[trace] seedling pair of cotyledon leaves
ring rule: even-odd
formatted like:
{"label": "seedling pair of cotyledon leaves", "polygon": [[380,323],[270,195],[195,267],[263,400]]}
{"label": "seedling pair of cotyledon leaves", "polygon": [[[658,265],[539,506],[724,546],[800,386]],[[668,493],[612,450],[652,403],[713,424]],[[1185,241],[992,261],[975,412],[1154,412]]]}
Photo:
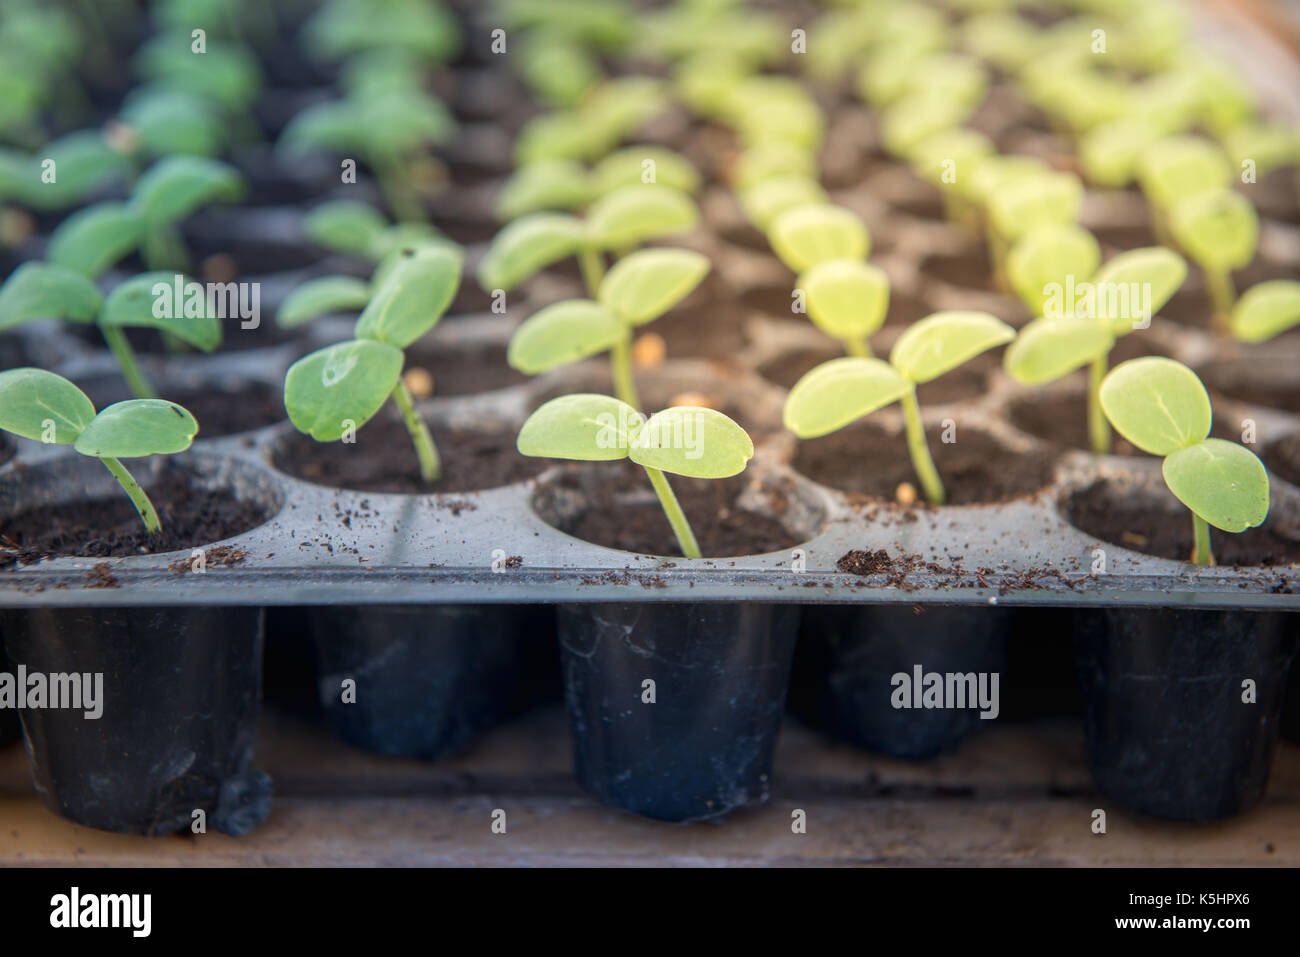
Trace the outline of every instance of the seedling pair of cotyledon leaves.
{"label": "seedling pair of cotyledon leaves", "polygon": [[519,168],[502,187],[496,206],[498,218],[508,221],[533,212],[573,210],[585,206],[620,187],[635,185],[665,185],[691,195],[698,190],[701,182],[699,173],[687,159],[664,147],[639,145],[627,147],[606,156],[589,169],[577,161],[560,159],[536,161]]}
{"label": "seedling pair of cotyledon leaves", "polygon": [[1231,320],[1231,331],[1236,338],[1242,341],[1254,343],[1266,341],[1300,324],[1300,280],[1271,280],[1254,285],[1241,296],[1234,309]]}
{"label": "seedling pair of cotyledon leaves", "polygon": [[1007,373],[1026,385],[1044,385],[1086,366],[1090,369],[1087,407],[1089,440],[1095,453],[1104,454],[1110,450],[1111,436],[1100,404],[1099,389],[1108,368],[1110,353],[1119,337],[1148,326],[1152,317],[1174,295],[1186,277],[1187,265],[1179,255],[1161,246],[1126,251],[1100,266],[1100,246],[1089,231],[1074,225],[1045,225],[1023,237],[1008,255],[1008,270],[1013,288],[1037,318],[1023,328],[1003,358]]}
{"label": "seedling pair of cotyledon leaves", "polygon": [[695,535],[663,472],[714,480],[740,474],[755,451],[751,439],[739,425],[719,411],[698,407],[673,407],[646,418],[638,410],[616,398],[594,394],[574,394],[553,399],[536,409],[521,427],[516,448],[526,456],[587,461],[614,461],[629,459],[644,468],[685,557],[702,558]]}
{"label": "seedling pair of cotyledon leaves", "polygon": [[189,448],[199,428],[190,412],[175,403],[154,399],[133,399],[111,405],[97,413],[89,398],[69,380],[38,368],[20,368],[0,373],[0,430],[44,443],[71,444],[78,453],[100,459],[130,498],[149,534],[161,531],[159,516],[145,491],[121,463],[119,459],[180,452]]}
{"label": "seedling pair of cotyledon leaves", "polygon": [[381,213],[366,203],[349,200],[325,202],[311,210],[303,220],[303,230],[308,239],[331,251],[364,258],[377,264],[404,246],[440,239],[440,235],[434,227],[427,223],[409,222],[390,223]]}
{"label": "seedling pair of cotyledon leaves", "polygon": [[317,350],[294,363],[286,374],[284,400],[290,420],[298,430],[321,442],[335,441],[368,422],[390,398],[400,410],[418,457],[422,480],[435,483],[441,474],[439,457],[427,425],[418,414],[411,395],[401,378],[405,348],[431,330],[454,300],[460,281],[462,258],[459,249],[440,243],[403,249],[375,288],[356,324],[353,339]]}
{"label": "seedling pair of cotyledon leaves", "polygon": [[1016,330],[988,313],[965,311],[938,312],[909,326],[893,345],[888,362],[875,358],[854,356],[829,360],[804,375],[791,390],[784,409],[784,425],[801,438],[814,438],[837,431],[857,419],[897,401],[904,411],[908,449],[918,478],[930,504],[943,505],[946,499],[944,487],[929,451],[916,394],[916,386],[931,381],[984,352],[1014,340]]}
{"label": "seedling pair of cotyledon leaves", "polygon": [[657,114],[664,112],[670,103],[660,79],[643,76],[624,76],[602,82],[593,89],[572,109],[557,110],[534,118],[522,127],[515,141],[514,160],[520,167],[547,160],[594,161],[611,152]]}
{"label": "seedling pair of cotyledon leaves", "polygon": [[1192,560],[1201,565],[1213,565],[1208,525],[1235,534],[1264,523],[1269,509],[1269,479],[1263,463],[1242,445],[1209,436],[1212,425],[1212,410],[1206,390],[1194,372],[1181,363],[1162,357],[1144,357],[1121,363],[1106,376],[1100,388],[1100,402],[1107,418],[1119,433],[1141,450],[1163,457],[1162,473],[1169,490],[1193,512],[1194,548]]}
{"label": "seedling pair of cotyledon leaves", "polygon": [[221,344],[222,326],[206,295],[195,294],[202,288],[186,282],[182,275],[168,272],[145,273],[122,282],[104,297],[90,279],[65,267],[49,263],[29,262],[19,267],[0,287],[0,331],[33,320],[48,318],[95,324],[113,353],[133,394],[139,398],[156,398],[156,392],[141,368],[124,330],[134,327],[157,329],[207,353]]}

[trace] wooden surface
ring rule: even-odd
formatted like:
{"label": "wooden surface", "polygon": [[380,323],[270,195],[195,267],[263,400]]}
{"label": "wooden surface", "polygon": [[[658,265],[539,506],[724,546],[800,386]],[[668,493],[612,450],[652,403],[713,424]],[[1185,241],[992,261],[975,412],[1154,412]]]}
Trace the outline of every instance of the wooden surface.
{"label": "wooden surface", "polygon": [[[258,764],[274,776],[277,794],[270,817],[257,831],[238,839],[216,834],[149,839],[101,833],[64,822],[46,810],[31,791],[21,746],[0,752],[0,864],[175,865],[881,865],[1300,865],[1300,745],[1282,743],[1265,804],[1242,818],[1211,825],[1177,825],[1139,818],[1110,807],[1091,793],[1077,722],[1063,720],[996,726],[971,739],[959,753],[916,764],[877,757],[832,742],[788,718],[779,743],[773,800],[762,809],[734,814],[719,824],[674,825],[646,821],[599,806],[578,789],[571,776],[568,730],[561,710],[549,707],[486,735],[471,752],[435,763],[377,757],[346,747],[306,721],[267,711]],[[1098,837],[1089,830],[1094,807],[1107,808],[1109,833]],[[791,834],[791,811],[807,811],[807,834]],[[506,811],[507,834],[492,834],[491,814],[497,807]]]}

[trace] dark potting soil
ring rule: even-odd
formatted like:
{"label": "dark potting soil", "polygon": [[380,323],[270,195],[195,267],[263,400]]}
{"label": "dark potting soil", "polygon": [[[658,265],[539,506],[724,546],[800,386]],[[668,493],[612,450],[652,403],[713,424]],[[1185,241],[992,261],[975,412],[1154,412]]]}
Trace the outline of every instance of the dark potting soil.
{"label": "dark potting soil", "polygon": [[[1127,504],[1105,481],[1095,483],[1072,497],[1067,506],[1067,518],[1080,530],[1101,540],[1152,556],[1190,562],[1193,546],[1192,515],[1185,509],[1172,507],[1168,510]],[[1210,528],[1211,546],[1217,565],[1264,566],[1284,565],[1300,561],[1300,543],[1274,533],[1271,523],[1267,521],[1261,526],[1235,535]]]}
{"label": "dark potting soil", "polygon": [[2,465],[10,460],[16,453],[16,448],[14,444],[7,435],[0,435],[0,465]]}
{"label": "dark potting soil", "polygon": [[329,487],[364,491],[416,494],[435,494],[484,490],[523,481],[550,466],[551,461],[523,456],[515,448],[515,430],[477,431],[431,426],[433,438],[442,463],[443,477],[432,486],[420,478],[418,460],[406,427],[396,412],[387,407],[356,432],[355,443],[332,442],[322,443],[295,431],[272,452],[274,466],[300,479]]}
{"label": "dark potting soil", "polygon": [[[149,536],[132,504],[124,494],[108,498],[43,506],[0,521],[0,568],[64,556],[104,558],[187,550],[239,535],[265,522],[268,516],[265,507],[255,502],[237,499],[229,489],[207,489],[198,484],[193,473],[181,465],[172,462],[146,489],[159,515],[162,532]],[[133,474],[143,481],[141,468]]]}
{"label": "dark potting soil", "polygon": [[0,334],[0,372],[16,368],[27,366],[32,364],[28,356],[27,351],[22,341],[16,334]]}
{"label": "dark potting soil", "polygon": [[733,301],[717,298],[697,305],[688,305],[673,310],[638,331],[655,333],[662,337],[666,345],[668,358],[700,358],[728,360],[744,347],[747,341],[744,331],[744,312]]}
{"label": "dark potting soil", "polygon": [[1276,475],[1295,485],[1300,486],[1300,435],[1290,435],[1266,448],[1261,456],[1267,468]]}
{"label": "dark potting soil", "polygon": [[[269,347],[287,342],[299,335],[300,331],[283,330],[274,324],[265,312],[256,328],[247,329],[241,328],[241,320],[236,316],[222,320],[223,331],[222,340],[216,351],[227,352]],[[125,333],[128,342],[136,353],[143,355],[166,355],[169,351],[160,330],[145,328],[126,328]],[[64,326],[76,337],[90,346],[106,350],[108,348],[98,327],[79,323],[69,323]],[[184,346],[179,354],[194,356],[203,355],[199,350]]]}
{"label": "dark potting soil", "polygon": [[1212,396],[1220,395],[1261,406],[1300,414],[1300,362],[1284,359],[1279,363],[1274,355],[1258,363],[1246,361],[1209,362],[1196,370]]}
{"label": "dark potting soil", "polygon": [[932,254],[923,259],[919,268],[923,275],[929,278],[941,281],[953,287],[979,290],[985,292],[1002,292],[994,286],[992,266],[985,251],[981,248],[971,252],[959,254]]}
{"label": "dark potting soil", "polygon": [[[955,443],[943,444],[940,428],[927,429],[928,444],[951,505],[996,503],[1032,494],[1050,484],[1054,476],[1054,460],[1049,454],[1012,451],[984,432],[958,425]],[[891,435],[878,425],[861,422],[821,438],[800,441],[791,466],[810,479],[840,491],[893,502],[900,483],[909,483],[922,495],[903,434]]]}
{"label": "dark potting soil", "polygon": [[470,348],[441,349],[426,340],[420,340],[406,351],[406,370],[423,369],[433,377],[433,396],[438,397],[471,395],[517,385],[528,381],[528,377],[516,371],[506,363],[506,346],[493,344]]}
{"label": "dark potting soil", "polygon": [[[587,492],[587,507],[579,517],[561,530],[576,537],[603,546],[646,555],[680,556],[681,550],[643,469],[628,462],[591,464],[582,468],[599,469],[599,483],[570,471],[559,479],[560,486]],[[800,542],[783,525],[769,516],[737,508],[736,500],[751,480],[743,474],[722,480],[694,479],[676,475],[666,476],[685,513],[705,557],[725,557],[758,554],[790,548]],[[774,514],[781,514],[789,504],[778,492],[769,494],[769,504]],[[649,497],[645,502],[628,503],[628,496]]]}
{"label": "dark potting soil", "polygon": [[[987,393],[989,376],[998,363],[996,357],[983,354],[941,377],[918,387],[918,399],[923,407],[977,399]],[[827,351],[800,350],[789,353],[761,366],[758,371],[765,379],[789,390],[809,371],[822,363],[841,356],[841,352]]]}

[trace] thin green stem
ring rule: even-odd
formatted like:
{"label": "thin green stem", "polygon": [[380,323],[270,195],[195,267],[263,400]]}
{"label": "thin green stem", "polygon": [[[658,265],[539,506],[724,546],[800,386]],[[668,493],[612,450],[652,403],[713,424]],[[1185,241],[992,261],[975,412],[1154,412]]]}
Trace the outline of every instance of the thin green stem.
{"label": "thin green stem", "polygon": [[612,374],[616,397],[641,412],[638,394],[636,389],[631,360],[631,333],[629,329],[624,337],[617,341],[611,350]]}
{"label": "thin green stem", "polygon": [[1089,373],[1087,408],[1089,437],[1093,451],[1098,455],[1108,454],[1111,449],[1111,431],[1100,402],[1100,390],[1101,384],[1108,370],[1108,355],[1099,356],[1090,366]]}
{"label": "thin green stem", "polygon": [[128,341],[124,331],[121,327],[101,324],[99,328],[107,344],[116,357],[122,372],[135,398],[148,399],[158,398],[157,393],[140,367],[136,356]]}
{"label": "thin green stem", "polygon": [[391,214],[397,221],[429,222],[428,212],[418,191],[411,182],[407,170],[400,159],[383,156],[372,156],[369,160],[372,171]]}
{"label": "thin green stem", "polygon": [[1148,199],[1147,204],[1149,219],[1153,234],[1159,244],[1173,250],[1177,250],[1177,244],[1169,228],[1166,214],[1162,209]]}
{"label": "thin green stem", "polygon": [[117,458],[111,457],[102,457],[101,460],[108,470],[112,473],[131,500],[142,520],[148,533],[155,534],[162,530],[156,510],[144,490]]}
{"label": "thin green stem", "polygon": [[646,466],[645,470],[660,501],[661,505],[685,557],[697,559],[702,557],[696,538],[682,509],[672,489],[662,471]]}
{"label": "thin green stem", "polygon": [[1235,286],[1230,271],[1214,269],[1206,267],[1204,271],[1207,287],[1214,308],[1213,325],[1216,330],[1226,334],[1229,328],[1229,318],[1235,305],[1236,297]]}
{"label": "thin green stem", "polygon": [[993,285],[996,290],[1005,292],[1010,288],[1006,273],[1006,243],[993,226],[991,218],[986,216],[986,227],[991,263],[993,271]]}
{"label": "thin green stem", "polygon": [[192,259],[189,249],[179,232],[171,226],[161,226],[145,232],[141,245],[140,254],[148,270],[155,271],[170,270],[184,272],[191,271]]}
{"label": "thin green stem", "polygon": [[873,352],[869,343],[865,337],[851,337],[843,340],[846,352],[849,356],[854,357],[870,358],[873,357]]}
{"label": "thin green stem", "polygon": [[401,411],[408,431],[411,437],[419,460],[422,480],[430,484],[436,482],[441,476],[441,464],[430,432],[426,424],[416,411],[412,397],[404,383],[399,380],[392,393],[392,398]]}
{"label": "thin green stem", "polygon": [[908,447],[915,471],[929,502],[935,506],[945,504],[946,497],[942,481],[929,451],[914,387],[900,399],[905,416]]}
{"label": "thin green stem", "polygon": [[1193,512],[1194,538],[1194,549],[1193,560],[1200,566],[1211,566],[1215,564],[1211,548],[1208,525],[1205,520]]}
{"label": "thin green stem", "polygon": [[581,272],[590,299],[596,299],[605,273],[605,266],[603,257],[599,250],[592,248],[584,248],[579,254],[579,264]]}

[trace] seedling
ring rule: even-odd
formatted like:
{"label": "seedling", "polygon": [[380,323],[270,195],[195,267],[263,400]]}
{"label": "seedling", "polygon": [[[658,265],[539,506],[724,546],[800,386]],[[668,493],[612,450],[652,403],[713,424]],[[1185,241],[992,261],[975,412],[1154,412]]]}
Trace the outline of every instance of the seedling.
{"label": "seedling", "polygon": [[1212,410],[1206,390],[1194,372],[1181,363],[1162,357],[1143,357],[1121,363],[1105,377],[1100,390],[1101,405],[1112,426],[1132,444],[1146,452],[1163,457],[1162,474],[1170,492],[1192,511],[1194,534],[1193,561],[1202,566],[1214,565],[1209,536],[1209,525],[1234,534],[1263,524],[1269,511],[1269,479],[1263,463],[1242,445],[1210,437]]}
{"label": "seedling", "polygon": [[1254,343],[1266,341],[1300,324],[1300,282],[1293,280],[1273,280],[1256,284],[1241,296],[1232,314],[1231,331],[1236,338],[1242,341]]}
{"label": "seedling", "polygon": [[[1003,179],[988,192],[987,219],[990,246],[997,286],[1007,288],[1006,258],[1010,248],[1020,239],[1041,226],[1077,223],[1083,195],[1083,187],[1077,176],[1062,172],[1039,172],[1020,179]],[[986,164],[982,163],[975,173],[978,177]],[[990,178],[998,179],[996,172]]]}
{"label": "seedling", "polygon": [[1214,309],[1214,325],[1222,331],[1226,331],[1237,298],[1231,272],[1246,267],[1254,258],[1258,244],[1259,221],[1257,212],[1248,199],[1231,189],[1222,189],[1191,196],[1177,202],[1171,210],[1169,223],[1173,238],[1184,252],[1201,266]]}
{"label": "seedling", "polygon": [[664,473],[717,480],[742,473],[755,449],[749,436],[737,423],[718,411],[697,407],[673,407],[647,418],[620,399],[596,394],[571,394],[551,400],[533,412],[520,429],[516,446],[526,456],[587,461],[616,461],[628,458],[645,470],[685,558],[702,558],[695,535]]}
{"label": "seedling", "polygon": [[391,0],[387,2],[358,2],[354,0],[332,0],[319,9],[304,26],[303,35],[308,49],[315,58],[329,62],[341,60],[358,53],[375,50],[408,52],[430,62],[441,63],[450,61],[461,48],[462,38],[458,20],[444,5],[420,0]]}
{"label": "seedling", "polygon": [[955,128],[939,132],[920,141],[913,151],[912,164],[918,175],[935,185],[941,191],[946,217],[950,222],[972,232],[977,228],[976,211],[964,194],[964,179],[969,178],[979,163],[996,152],[995,146],[987,136],[968,128]]}
{"label": "seedling", "polygon": [[701,282],[711,266],[705,256],[690,250],[674,248],[653,248],[632,253],[617,263],[599,286],[598,302],[590,299],[567,300],[545,307],[526,320],[515,333],[508,348],[507,362],[515,369],[532,376],[606,351],[610,352],[615,393],[626,405],[640,409],[631,365],[631,343],[635,329],[660,317],[683,299]]}
{"label": "seedling", "polygon": [[1016,330],[992,315],[979,312],[951,311],[936,313],[911,325],[896,341],[888,361],[866,357],[837,358],[817,366],[797,382],[788,397],[784,411],[784,425],[801,438],[813,438],[835,432],[861,417],[899,401],[905,417],[908,449],[915,471],[930,504],[943,505],[946,499],[944,487],[928,448],[915,387],[937,378],[986,351],[1014,340]]}
{"label": "seedling", "polygon": [[596,299],[605,273],[605,253],[629,250],[648,240],[684,233],[694,228],[700,216],[693,200],[684,192],[664,185],[637,185],[618,188],[591,205],[582,219],[563,213],[536,213],[523,216],[502,229],[494,238],[477,272],[480,285],[487,293],[500,289],[508,292],[543,269],[570,256],[577,256],[589,296]]}
{"label": "seedling", "polygon": [[41,369],[26,367],[0,373],[0,430],[44,443],[71,444],[78,453],[99,459],[116,479],[131,500],[150,535],[162,531],[158,515],[147,494],[119,459],[180,452],[189,448],[199,428],[191,413],[175,403],[154,399],[134,399],[113,404],[97,413],[89,398],[69,380]]}
{"label": "seedling", "polygon": [[593,161],[607,154],[651,119],[668,108],[669,102],[661,81],[653,78],[628,76],[604,82],[592,91],[577,108],[544,114],[528,122],[520,131],[516,140],[514,157],[517,165],[523,166],[543,160]]}
{"label": "seedling", "polygon": [[52,318],[96,325],[116,358],[122,373],[136,398],[157,398],[156,392],[141,369],[124,331],[132,327],[155,328],[205,352],[212,352],[222,341],[221,323],[201,287],[187,282],[180,274],[166,272],[146,273],[122,282],[103,298],[92,281],[76,272],[50,263],[28,262],[19,267],[0,288],[0,331],[31,320]]}
{"label": "seedling", "polygon": [[95,191],[117,180],[128,180],[133,173],[129,159],[110,144],[101,130],[84,130],[70,133],[48,143],[28,157],[8,150],[0,154],[0,199],[11,199],[26,208],[41,211],[65,210],[82,202]]}
{"label": "seedling", "polygon": [[390,397],[401,413],[419,459],[421,477],[427,483],[435,483],[442,473],[438,454],[428,427],[416,411],[411,394],[401,379],[405,348],[431,330],[452,303],[459,286],[462,262],[459,251],[442,244],[404,250],[388,271],[360,315],[351,340],[320,349],[296,361],[286,373],[284,399],[289,418],[298,430],[321,442],[336,441],[369,421]]}
{"label": "seedling", "polygon": [[575,210],[621,187],[640,184],[668,186],[689,194],[699,191],[700,175],[691,163],[673,151],[658,146],[632,146],[609,154],[589,170],[579,163],[569,160],[545,160],[529,164],[517,170],[503,186],[497,202],[497,218],[508,221],[533,212]]}
{"label": "seedling", "polygon": [[1138,166],[1138,175],[1148,203],[1154,234],[1163,245],[1172,245],[1173,239],[1169,230],[1168,218],[1174,206],[1186,198],[1227,188],[1233,182],[1227,154],[1216,144],[1197,136],[1175,136],[1156,142],[1142,153]]}
{"label": "seedling", "polygon": [[800,206],[829,203],[829,197],[814,176],[799,173],[767,176],[761,179],[752,186],[743,190],[738,196],[741,207],[748,220],[759,230],[766,233],[775,219],[783,212]]}
{"label": "seedling", "polygon": [[1151,247],[1120,253],[1098,269],[1099,252],[1092,236],[1076,227],[1045,227],[1024,238],[1008,258],[1013,282],[1024,300],[1040,317],[1026,325],[1004,355],[1004,366],[1009,375],[1028,386],[1052,382],[1083,367],[1089,366],[1087,415],[1090,442],[1097,455],[1110,451],[1111,437],[1100,403],[1100,389],[1116,339],[1149,324],[1151,318],[1176,292],[1186,277],[1187,267],[1183,258],[1163,247]]}
{"label": "seedling", "polygon": [[439,233],[428,223],[410,222],[390,223],[381,213],[369,205],[358,201],[341,200],[323,203],[311,210],[304,219],[303,228],[308,239],[331,251],[363,257],[377,264],[405,246],[438,239]]}

